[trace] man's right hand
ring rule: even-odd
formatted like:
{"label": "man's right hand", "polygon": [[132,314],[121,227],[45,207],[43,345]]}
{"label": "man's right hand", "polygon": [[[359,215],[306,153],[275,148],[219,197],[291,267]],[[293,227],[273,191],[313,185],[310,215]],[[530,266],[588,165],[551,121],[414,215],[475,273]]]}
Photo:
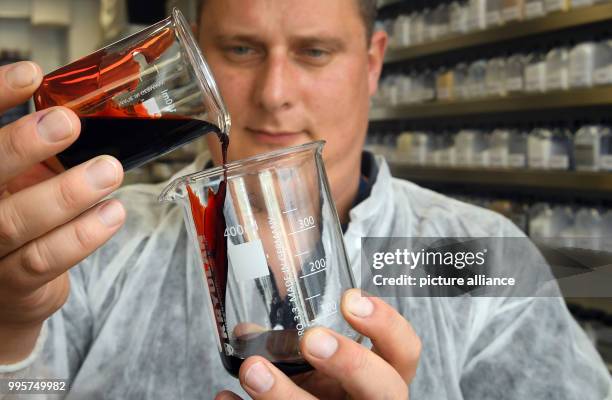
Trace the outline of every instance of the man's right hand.
{"label": "man's right hand", "polygon": [[[42,162],[65,149],[77,139],[80,131],[80,120],[69,108],[53,107],[24,117],[17,121],[0,129],[0,365],[14,363],[25,359],[32,351],[43,322],[64,304],[69,294],[68,270],[101,246],[116,233],[125,220],[125,210],[117,200],[106,201],[94,207],[90,208],[119,187],[123,178],[122,165],[110,156],[101,156],[58,175],[52,172]],[[27,100],[39,86],[42,79],[41,69],[30,61],[0,67],[0,113]]]}

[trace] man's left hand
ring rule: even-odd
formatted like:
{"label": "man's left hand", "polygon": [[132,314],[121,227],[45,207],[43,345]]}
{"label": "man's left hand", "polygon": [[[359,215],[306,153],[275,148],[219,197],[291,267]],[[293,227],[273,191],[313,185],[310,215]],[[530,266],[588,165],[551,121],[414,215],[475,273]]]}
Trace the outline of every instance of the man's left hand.
{"label": "man's left hand", "polygon": [[[371,350],[335,332],[325,328],[312,328],[306,332],[300,343],[302,355],[316,370],[289,378],[264,358],[257,356],[248,358],[241,366],[239,376],[241,385],[254,400],[291,399],[301,400],[324,399],[408,399],[408,386],[415,375],[421,350],[421,342],[412,327],[395,309],[376,297],[363,297],[357,289],[350,289],[343,297],[341,306],[344,317],[355,330],[372,340],[373,346]],[[216,400],[235,400],[240,398],[232,392],[224,391],[216,395]]]}

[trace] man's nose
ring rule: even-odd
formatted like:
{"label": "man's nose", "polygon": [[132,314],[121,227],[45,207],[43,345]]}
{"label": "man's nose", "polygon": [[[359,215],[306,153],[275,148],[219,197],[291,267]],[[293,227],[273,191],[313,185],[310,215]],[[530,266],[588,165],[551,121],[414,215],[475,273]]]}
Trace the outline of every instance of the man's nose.
{"label": "man's nose", "polygon": [[273,55],[271,54],[261,66],[260,73],[258,74],[254,96],[258,106],[269,112],[277,112],[291,108],[294,104],[296,78],[293,73],[289,60],[283,55]]}

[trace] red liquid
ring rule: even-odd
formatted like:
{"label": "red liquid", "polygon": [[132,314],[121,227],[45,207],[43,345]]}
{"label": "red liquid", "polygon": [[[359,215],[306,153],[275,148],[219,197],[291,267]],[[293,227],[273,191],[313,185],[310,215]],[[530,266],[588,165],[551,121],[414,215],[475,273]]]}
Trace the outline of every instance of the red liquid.
{"label": "red liquid", "polygon": [[219,136],[223,136],[217,127],[200,120],[181,118],[129,118],[101,117],[81,117],[82,128],[80,136],[74,144],[56,156],[64,170],[70,168],[100,155],[107,154],[115,157],[121,162],[125,170],[134,168],[160,156],[209,132],[216,132]]}
{"label": "red liquid", "polygon": [[234,376],[238,377],[240,367],[247,357],[254,355],[260,355],[271,361],[275,366],[288,375],[292,375],[308,371],[313,368],[300,356],[298,334],[296,329],[278,330],[245,335],[230,340],[225,323],[225,305],[228,268],[227,251],[227,243],[224,235],[226,224],[223,208],[225,203],[227,175],[226,163],[227,149],[229,142],[229,136],[219,136],[221,141],[224,172],[224,178],[220,185],[216,194],[209,188],[207,206],[203,206],[191,187],[187,186],[188,195],[199,241],[202,247],[200,250],[204,253],[204,272],[211,296],[215,318],[219,336],[223,345],[229,344],[240,357],[234,355],[228,356],[223,350],[220,354],[225,369]]}
{"label": "red liquid", "polygon": [[149,97],[131,99],[130,95],[137,93],[147,93],[143,96],[160,96],[159,90],[143,91],[156,83],[154,74],[146,75],[139,63],[151,63],[160,57],[175,41],[175,31],[165,28],[154,32],[145,40],[126,39],[46,75],[34,96],[37,111],[59,105],[71,108],[81,119],[82,129],[78,140],[55,158],[46,161],[57,173],[103,154],[112,155],[118,159],[126,170],[139,166],[207,133],[214,132],[221,138],[225,136],[217,127],[206,122],[185,117],[177,114],[151,115],[142,102]]}

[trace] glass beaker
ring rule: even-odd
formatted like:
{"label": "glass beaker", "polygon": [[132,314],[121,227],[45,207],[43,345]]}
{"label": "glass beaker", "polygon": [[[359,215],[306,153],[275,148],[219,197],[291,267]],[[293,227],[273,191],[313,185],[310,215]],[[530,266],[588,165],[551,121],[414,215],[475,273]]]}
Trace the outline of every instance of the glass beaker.
{"label": "glass beaker", "polygon": [[189,25],[179,10],[175,8],[169,18],[46,75],[34,96],[36,110],[62,105],[71,109],[80,117],[82,127],[80,136],[74,144],[46,163],[58,172],[102,154],[108,154],[117,158],[127,171],[164,154],[209,132],[215,132],[221,137],[229,132],[230,119],[212,74],[193,36]]}
{"label": "glass beaker", "polygon": [[286,373],[293,374],[308,371],[310,367],[300,354],[299,341],[307,328],[322,325],[358,341],[360,337],[346,322],[342,316],[339,302],[344,291],[355,286],[344,244],[340,224],[330,192],[322,158],[323,140],[257,156],[198,173],[176,179],[160,194],[160,201],[175,201],[182,205],[193,248],[198,252],[210,300],[209,305],[215,320],[218,347],[224,367],[236,377],[243,361],[249,356],[258,355],[265,357]]}

